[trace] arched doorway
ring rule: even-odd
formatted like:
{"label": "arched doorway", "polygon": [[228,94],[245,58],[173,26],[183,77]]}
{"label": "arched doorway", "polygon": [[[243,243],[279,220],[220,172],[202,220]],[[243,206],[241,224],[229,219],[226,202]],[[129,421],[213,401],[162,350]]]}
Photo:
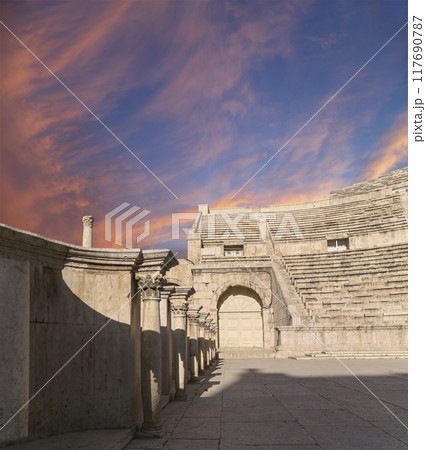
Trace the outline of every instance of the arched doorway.
{"label": "arched doorway", "polygon": [[263,348],[263,325],[261,303],[257,294],[249,288],[241,286],[235,286],[227,290],[220,298],[218,304],[219,345],[222,348],[239,348],[243,347],[250,348]]}

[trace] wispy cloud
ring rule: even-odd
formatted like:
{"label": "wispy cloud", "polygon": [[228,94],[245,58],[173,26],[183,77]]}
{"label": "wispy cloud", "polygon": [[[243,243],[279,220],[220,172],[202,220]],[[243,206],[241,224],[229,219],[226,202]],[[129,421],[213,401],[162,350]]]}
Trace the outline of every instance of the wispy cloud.
{"label": "wispy cloud", "polygon": [[[367,5],[359,4],[350,13],[344,4],[329,2],[326,7],[310,1],[280,2],[241,2],[109,1],[43,2],[3,2],[2,20],[98,114],[170,187],[179,187],[180,203],[170,199],[152,181],[77,102],[3,28],[0,32],[3,55],[1,63],[2,113],[0,188],[5,201],[1,202],[0,219],[14,226],[80,244],[81,215],[95,215],[95,245],[110,246],[103,238],[103,216],[124,201],[151,211],[152,236],[142,245],[157,246],[168,241],[171,212],[196,210],[198,202],[220,207],[285,203],[325,197],[329,191],[404,164],[401,133],[383,138],[388,123],[405,109],[405,69],[399,69],[406,54],[406,42],[401,40],[346,91],[278,156],[242,197],[230,202],[227,197],[309,117],[348,75],[355,62],[364,62],[366,49],[373,48],[401,22],[400,10],[388,7],[380,28],[367,26],[383,15],[383,6],[364,14]],[[358,34],[364,23],[368,32]],[[355,47],[352,36],[359,36]]]}
{"label": "wispy cloud", "polygon": [[362,180],[368,180],[376,178],[401,165],[405,165],[408,157],[408,133],[407,114],[404,112],[398,116],[390,129],[378,142],[374,151],[366,155],[368,160],[362,173]]}

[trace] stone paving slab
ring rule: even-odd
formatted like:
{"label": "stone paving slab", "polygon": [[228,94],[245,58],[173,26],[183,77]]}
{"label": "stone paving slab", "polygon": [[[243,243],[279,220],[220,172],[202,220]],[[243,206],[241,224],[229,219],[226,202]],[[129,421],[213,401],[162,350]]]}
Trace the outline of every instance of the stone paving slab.
{"label": "stone paving slab", "polygon": [[[170,402],[163,411],[165,435],[162,439],[135,439],[125,448],[132,449],[186,449],[251,450],[255,447],[268,450],[281,449],[402,449],[407,448],[407,430],[336,360],[229,359],[218,362],[216,366],[209,370],[204,380],[199,384],[188,386],[189,393],[187,402]],[[349,360],[344,362],[405,424],[407,419],[407,360],[373,360]]]}
{"label": "stone paving slab", "polygon": [[374,426],[365,426],[361,427],[355,426],[316,426],[306,428],[307,433],[323,448],[328,449],[382,449],[386,450],[393,449],[403,449],[407,448],[407,444],[393,437]]}
{"label": "stone paving slab", "polygon": [[66,433],[30,442],[26,442],[5,447],[9,450],[121,450],[132,438],[134,434],[134,429],[112,429],[108,430],[94,430],[78,432]]}
{"label": "stone paving slab", "polygon": [[231,447],[239,445],[256,445],[256,446],[288,444],[298,445],[303,444],[315,444],[315,442],[305,431],[301,425],[295,422],[269,421],[271,422],[239,422],[223,423],[221,433],[221,447],[226,446]]}

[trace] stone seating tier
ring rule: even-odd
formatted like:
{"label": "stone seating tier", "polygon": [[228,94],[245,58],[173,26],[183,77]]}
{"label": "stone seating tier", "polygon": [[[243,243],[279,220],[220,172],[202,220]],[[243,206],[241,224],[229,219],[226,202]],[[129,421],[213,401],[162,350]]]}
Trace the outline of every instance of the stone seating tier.
{"label": "stone seating tier", "polygon": [[356,195],[365,194],[380,189],[391,188],[395,189],[407,186],[408,182],[408,168],[407,167],[386,174],[376,179],[356,184],[339,190],[331,191],[330,197],[334,198],[338,198]]}
{"label": "stone seating tier", "polygon": [[286,256],[282,258],[283,265],[301,298],[313,323],[318,324],[378,324],[382,322],[389,323],[406,324],[408,311],[408,249],[407,244],[372,249],[354,250],[318,254]]}
{"label": "stone seating tier", "polygon": [[[315,240],[324,239],[329,235],[344,233],[361,235],[370,233],[400,230],[407,228],[406,211],[400,194],[396,193],[385,197],[346,202],[336,205],[285,211],[275,211],[275,217],[266,216],[268,227],[274,240],[278,242],[299,242],[303,240]],[[232,229],[221,214],[217,213],[214,218],[214,232],[209,234],[208,216],[202,215],[196,231],[201,234],[201,239],[208,243],[223,242],[229,239],[233,240],[240,239],[246,242],[263,242],[258,219],[254,216],[247,213],[236,225],[241,232],[243,236],[236,236]],[[292,224],[287,218],[292,216],[300,230],[300,233],[296,233]],[[238,213],[229,213],[229,218],[235,222]],[[230,234],[227,239],[222,238],[225,233]],[[284,231],[280,227],[282,223],[286,224]]]}
{"label": "stone seating tier", "polygon": [[[272,235],[276,241],[292,242],[297,241],[322,239],[335,233],[366,234],[377,232],[393,231],[407,228],[406,213],[399,193],[374,200],[365,200],[349,202],[335,205],[282,212],[277,212],[275,218],[267,220]],[[279,233],[279,227],[283,220],[284,214],[292,214],[300,230],[302,236],[294,233],[289,222],[288,233]]]}
{"label": "stone seating tier", "polygon": [[[221,214],[214,214],[214,234],[209,233],[209,225],[207,216],[202,216],[198,228],[198,232],[200,232],[202,240],[207,242],[212,241],[223,240],[222,236],[226,233],[230,234],[229,239],[238,239],[238,236],[236,236],[229,225]],[[258,221],[247,214],[242,220],[238,222],[237,226],[244,237],[244,242],[263,242],[260,231]],[[237,214],[229,214],[229,218],[234,221],[236,220]]]}

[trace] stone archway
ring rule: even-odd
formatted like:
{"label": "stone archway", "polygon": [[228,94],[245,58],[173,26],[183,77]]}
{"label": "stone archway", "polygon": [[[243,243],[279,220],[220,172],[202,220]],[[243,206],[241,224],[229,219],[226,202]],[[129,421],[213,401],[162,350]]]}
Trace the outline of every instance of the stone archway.
{"label": "stone archway", "polygon": [[219,348],[264,348],[263,337],[262,303],[260,298],[254,290],[244,286],[234,286],[228,288],[220,297],[218,302]]}

